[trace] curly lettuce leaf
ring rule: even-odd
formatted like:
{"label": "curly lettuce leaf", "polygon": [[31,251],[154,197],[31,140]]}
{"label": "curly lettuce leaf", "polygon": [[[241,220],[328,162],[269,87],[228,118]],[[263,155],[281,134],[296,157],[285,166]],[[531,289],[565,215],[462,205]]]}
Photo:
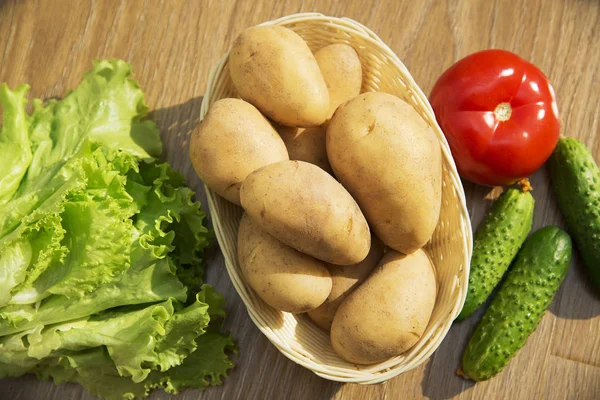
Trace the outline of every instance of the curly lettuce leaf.
{"label": "curly lettuce leaf", "polygon": [[12,335],[0,338],[0,378],[6,377],[19,376],[30,371],[38,364],[39,360],[32,358],[27,355],[28,346],[27,339],[28,335],[32,334],[42,329],[39,325],[38,327]]}
{"label": "curly lettuce leaf", "polygon": [[28,129],[28,116],[25,112],[26,94],[29,89],[28,85],[22,85],[14,91],[10,91],[5,83],[0,86],[0,104],[3,110],[3,124],[0,130],[0,154],[2,154],[2,160],[0,163],[0,206],[10,200],[18,188],[32,160],[32,152]]}
{"label": "curly lettuce leaf", "polygon": [[62,263],[55,263],[42,274],[35,282],[35,290],[44,296],[48,294],[60,294],[68,297],[77,296],[81,297],[103,284],[108,283],[116,279],[130,267],[130,248],[136,235],[131,218],[136,207],[132,205],[133,200],[125,190],[125,177],[119,174],[118,168],[112,164],[101,149],[97,149],[81,161],[87,179],[85,189],[69,194],[62,205],[61,224],[65,232],[62,244],[70,250]]}
{"label": "curly lettuce leaf", "polygon": [[[111,361],[120,376],[127,377],[132,381],[138,383],[144,381],[152,371],[166,371],[182,364],[184,360],[198,349],[197,340],[204,336],[210,320],[208,313],[209,304],[202,302],[205,296],[203,291],[197,295],[196,301],[187,307],[183,307],[172,299],[145,307],[135,306],[121,307],[77,320],[46,327],[38,326],[30,330],[0,338],[0,364],[19,367],[10,371],[13,375],[16,371],[32,369],[40,365],[51,363],[62,356],[92,348],[105,347]],[[0,376],[7,376],[8,372],[1,372]],[[211,286],[205,286],[206,291],[212,290]]]}
{"label": "curly lettuce leaf", "polygon": [[[11,303],[16,304],[35,303],[52,294],[81,297],[101,285],[117,278],[130,266],[130,248],[135,236],[131,218],[138,207],[133,204],[133,199],[126,190],[126,177],[120,174],[137,168],[137,163],[131,160],[125,153],[108,151],[102,148],[89,148],[76,164],[84,184],[76,190],[68,191],[53,213],[45,214],[38,210],[39,217],[32,222],[25,221],[18,231],[18,239],[0,246],[10,255],[13,247],[33,248],[34,255],[27,268],[26,278],[13,292]],[[0,302],[0,306],[7,302]]]}
{"label": "curly lettuce leaf", "polygon": [[12,297],[11,292],[14,288],[23,282],[27,277],[27,268],[31,262],[32,256],[32,247],[28,241],[23,240],[16,242],[8,248],[4,250],[0,256],[0,307],[8,304]]}
{"label": "curly lettuce leaf", "polygon": [[0,280],[0,307],[10,304],[23,304],[34,303],[38,296],[38,292],[32,287],[32,283],[50,266],[61,264],[68,251],[62,243],[65,232],[61,225],[60,217],[55,214],[48,214],[34,224],[26,227],[21,238],[7,246],[0,246],[0,277],[4,278]]}
{"label": "curly lettuce leaf", "polygon": [[158,338],[155,349],[156,359],[148,363],[151,367],[151,369],[165,371],[173,367],[181,364],[186,357],[197,349],[196,339],[205,333],[207,327],[210,321],[210,317],[208,311],[209,305],[203,302],[203,296],[199,293],[196,298],[195,302],[174,314],[165,324],[165,335]]}
{"label": "curly lettuce leaf", "polygon": [[222,334],[218,332],[210,330],[197,339],[197,347],[196,351],[186,358],[182,365],[173,368],[167,371],[165,375],[161,380],[151,375],[150,380],[156,379],[161,381],[161,385],[165,391],[175,394],[180,392],[185,389],[192,388],[203,390],[210,386],[214,386],[221,385],[228,372],[234,365],[229,357],[229,353],[237,353],[235,344],[230,335]]}
{"label": "curly lettuce leaf", "polygon": [[81,384],[89,392],[107,400],[114,400],[142,398],[148,395],[152,389],[162,389],[169,393],[175,394],[189,388],[203,390],[211,386],[221,385],[224,379],[234,365],[229,357],[229,353],[236,353],[235,343],[230,335],[226,335],[210,330],[198,337],[196,350],[183,360],[182,364],[165,371],[153,370],[143,382],[135,382],[128,377],[120,375],[106,349],[102,347],[75,352],[69,352],[54,359],[45,360],[32,370],[42,379],[53,379],[56,384],[68,382],[75,382]]}
{"label": "curly lettuce leaf", "polygon": [[[79,121],[77,137],[88,137],[91,142],[97,143],[111,149],[119,149],[140,158],[158,157],[162,151],[162,145],[156,124],[150,120],[141,120],[149,112],[144,100],[144,95],[139,86],[138,82],[131,78],[132,72],[129,64],[121,60],[101,60],[94,62],[92,70],[88,71],[77,89],[67,95],[59,104],[58,114],[60,121],[65,121],[65,126],[72,126],[74,120]],[[60,137],[69,142],[69,134],[65,132]]]}
{"label": "curly lettuce leaf", "polygon": [[[61,218],[56,214],[48,214],[34,224],[27,226],[21,241],[27,243],[32,250],[32,256],[26,272],[26,278],[15,288],[15,292],[25,291],[45,272],[48,267],[62,263],[68,252],[67,247],[62,243],[65,236],[65,230],[61,224]],[[31,302],[20,298],[12,300],[18,304],[22,302]],[[25,294],[24,298],[30,296],[29,292]],[[12,247],[10,245],[7,250]]]}
{"label": "curly lettuce leaf", "polygon": [[25,305],[10,305],[0,309],[0,336],[13,334],[40,325],[48,325],[85,317],[115,307],[163,301],[171,297],[183,302],[187,297],[187,289],[177,277],[175,268],[169,258],[155,260],[142,251],[138,260],[119,280],[102,286],[81,298],[53,295],[42,301],[39,306],[29,304]]}
{"label": "curly lettuce leaf", "polygon": [[143,210],[135,219],[135,226],[141,233],[140,241],[145,244],[155,246],[158,255],[168,254],[174,261],[180,278],[185,285],[192,288],[198,289],[203,280],[202,255],[212,236],[204,224],[205,215],[201,208],[199,203],[193,201],[194,192],[185,186],[183,176],[172,168],[166,163],[159,164],[153,163],[141,163],[138,177],[130,177],[130,181],[145,185],[150,187],[150,193],[146,198]]}
{"label": "curly lettuce leaf", "polygon": [[39,100],[33,101],[34,111],[30,117],[25,112],[25,94],[28,87],[22,86],[12,93],[4,84],[0,89],[0,102],[4,110],[4,121],[0,136],[0,149],[4,155],[10,154],[0,175],[0,239],[16,229],[24,218],[40,207],[51,209],[61,198],[57,193],[65,190],[64,185],[71,181],[73,170],[69,164],[87,144],[94,143],[112,150],[120,150],[137,158],[151,158],[160,155],[162,148],[158,128],[152,121],[143,119],[148,109],[144,101],[144,96],[137,82],[131,78],[130,65],[120,60],[103,60],[94,63],[93,69],[87,72],[79,86],[59,101],[51,101],[44,105]]}
{"label": "curly lettuce leaf", "polygon": [[70,352],[55,359],[43,361],[34,371],[42,379],[53,379],[55,384],[73,382],[82,385],[91,394],[107,400],[131,400],[146,397],[152,389],[159,384],[148,379],[144,381],[136,383],[129,378],[121,376],[105,348],[100,347],[76,352]]}
{"label": "curly lettuce leaf", "polygon": [[35,332],[27,336],[29,345],[27,355],[40,360],[67,351],[77,351],[101,346],[105,346],[120,375],[129,376],[135,382],[142,382],[153,369],[166,369],[181,364],[182,360],[196,348],[194,339],[203,333],[209,321],[206,304],[198,301],[186,308],[176,312],[172,299],[140,309],[131,306],[101,313],[81,320],[69,322],[49,327],[40,332]]}

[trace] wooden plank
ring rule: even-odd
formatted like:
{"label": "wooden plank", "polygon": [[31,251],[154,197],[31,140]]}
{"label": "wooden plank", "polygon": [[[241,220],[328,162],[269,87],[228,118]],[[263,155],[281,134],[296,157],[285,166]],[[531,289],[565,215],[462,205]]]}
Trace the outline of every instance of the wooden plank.
{"label": "wooden plank", "polygon": [[539,394],[539,398],[552,400],[567,399],[596,400],[600,391],[600,367],[591,367],[587,364],[565,359],[560,357],[550,356],[547,361],[544,368],[542,380],[546,382]]}
{"label": "wooden plank", "polygon": [[[330,2],[309,0],[212,1],[106,0],[73,2],[69,0],[0,1],[0,79],[13,87],[25,81],[32,86],[31,95],[44,98],[60,95],[75,86],[94,58],[119,57],[131,62],[163,135],[166,159],[185,175],[189,183],[203,200],[202,187],[187,158],[187,138],[197,122],[209,71],[240,31],[246,27],[295,12],[312,11],[353,18],[373,29],[401,58],[427,94],[441,72],[454,61],[474,51],[492,47],[509,49],[539,65],[553,82],[562,116],[564,134],[582,139],[600,160],[600,45],[600,2],[593,0],[514,0],[408,1],[372,3],[356,0]],[[237,338],[240,348],[236,366],[224,386],[201,392],[187,390],[179,399],[365,399],[450,398],[469,399],[600,398],[600,300],[588,283],[577,258],[555,301],[527,345],[503,372],[488,382],[473,384],[455,375],[462,351],[480,314],[452,327],[444,343],[427,363],[381,385],[366,386],[328,382],[284,358],[253,325],[228,278],[218,248],[211,249],[208,279],[227,299],[228,316],[224,326]],[[91,399],[80,386],[43,383],[31,377],[0,380],[0,399]],[[544,168],[532,177],[536,202],[535,227],[563,223],[550,190]],[[482,200],[489,189],[466,183],[465,188],[473,224],[477,226],[491,202]],[[171,398],[163,393],[155,393],[153,399]]]}

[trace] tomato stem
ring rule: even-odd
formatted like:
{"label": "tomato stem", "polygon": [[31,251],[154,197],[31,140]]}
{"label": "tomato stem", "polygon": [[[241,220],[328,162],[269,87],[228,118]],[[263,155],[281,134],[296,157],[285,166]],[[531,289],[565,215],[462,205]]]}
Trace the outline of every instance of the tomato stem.
{"label": "tomato stem", "polygon": [[521,189],[523,193],[526,193],[533,190],[530,181],[527,179],[529,178],[524,178],[517,182],[517,184],[521,186]]}
{"label": "tomato stem", "polygon": [[512,109],[511,105],[507,102],[503,102],[503,103],[498,104],[494,111],[495,117],[500,121],[506,121],[510,119],[512,113]]}

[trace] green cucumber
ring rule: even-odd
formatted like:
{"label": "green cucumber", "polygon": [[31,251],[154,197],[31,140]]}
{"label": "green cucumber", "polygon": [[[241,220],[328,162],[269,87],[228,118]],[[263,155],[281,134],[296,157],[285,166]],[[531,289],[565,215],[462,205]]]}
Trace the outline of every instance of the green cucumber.
{"label": "green cucumber", "polygon": [[549,168],[552,185],[560,208],[566,220],[570,232],[591,278],[595,284],[600,290],[600,170],[592,155],[583,143],[571,138],[561,138],[549,162]]}
{"label": "green cucumber", "polygon": [[511,269],[474,332],[463,355],[462,364],[462,374],[466,377],[477,381],[489,379],[502,370],[509,361],[525,343],[528,337],[536,328],[567,273],[571,259],[572,249],[570,236],[558,227],[548,226],[533,233],[520,250]]}
{"label": "green cucumber", "polygon": [[459,321],[465,319],[482,306],[500,281],[532,228],[534,204],[535,202],[531,194],[520,189],[512,188],[504,192],[494,203],[491,210],[477,229],[474,238],[474,243],[467,296],[461,312],[457,318]]}

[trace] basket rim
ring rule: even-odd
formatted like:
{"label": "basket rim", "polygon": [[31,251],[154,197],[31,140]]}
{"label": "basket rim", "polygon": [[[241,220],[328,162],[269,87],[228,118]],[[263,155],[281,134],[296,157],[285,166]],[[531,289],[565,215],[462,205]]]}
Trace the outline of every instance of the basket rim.
{"label": "basket rim", "polygon": [[[448,170],[449,182],[455,190],[460,207],[461,219],[460,230],[462,234],[462,246],[465,250],[462,269],[457,272],[455,277],[457,281],[454,289],[460,292],[453,297],[454,305],[450,314],[436,329],[428,329],[423,336],[438,336],[437,344],[429,346],[423,353],[418,353],[419,359],[404,368],[391,369],[400,356],[394,357],[384,362],[362,369],[363,374],[358,375],[356,370],[352,378],[350,373],[331,373],[335,370],[345,370],[340,367],[332,367],[320,365],[288,346],[282,346],[268,326],[264,326],[255,312],[240,293],[247,289],[232,274],[232,262],[223,250],[224,239],[221,230],[214,221],[219,219],[215,211],[215,200],[217,195],[205,185],[209,208],[219,246],[224,256],[227,272],[234,287],[240,296],[253,323],[282,354],[294,362],[310,370],[318,376],[333,381],[364,384],[373,384],[385,381],[422,364],[436,351],[447,334],[454,320],[459,313],[466,298],[473,242],[471,225],[466,203],[465,193],[446,139],[434,118],[435,125],[431,127],[436,131]],[[295,24],[308,21],[320,21],[351,30],[363,40],[376,47],[402,71],[404,79],[413,92],[422,107],[433,116],[433,110],[427,98],[408,70],[393,51],[371,30],[355,20],[345,17],[332,17],[319,13],[310,12],[293,14],[259,24],[256,26]],[[210,71],[206,90],[201,104],[200,119],[204,118],[211,103],[211,98],[217,82],[216,77],[222,73],[229,57],[230,47]],[[379,367],[378,372],[368,372],[369,367]],[[426,348],[429,341],[420,340]]]}

